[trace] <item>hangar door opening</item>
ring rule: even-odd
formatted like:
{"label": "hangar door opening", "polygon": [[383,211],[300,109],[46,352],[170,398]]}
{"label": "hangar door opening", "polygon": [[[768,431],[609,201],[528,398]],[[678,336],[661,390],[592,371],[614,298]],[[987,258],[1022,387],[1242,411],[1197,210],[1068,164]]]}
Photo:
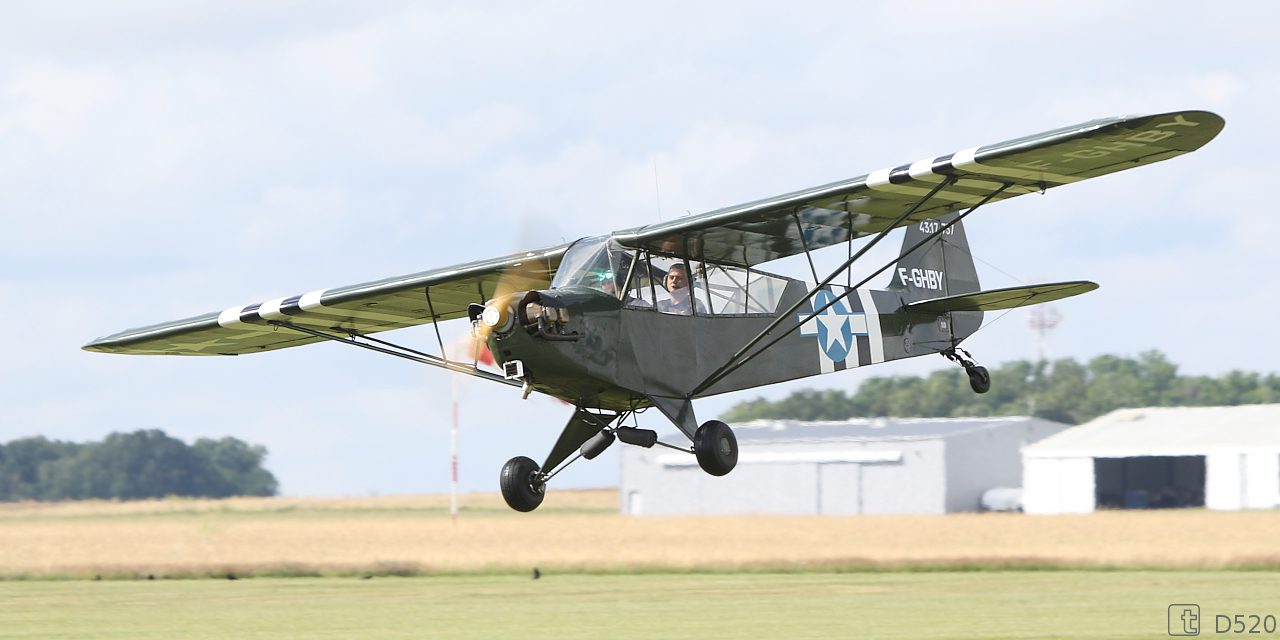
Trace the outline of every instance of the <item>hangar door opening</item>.
{"label": "hangar door opening", "polygon": [[1145,456],[1122,458],[1094,458],[1097,504],[1099,508],[1121,508],[1130,509],[1196,507],[1204,506],[1206,469],[1204,456]]}

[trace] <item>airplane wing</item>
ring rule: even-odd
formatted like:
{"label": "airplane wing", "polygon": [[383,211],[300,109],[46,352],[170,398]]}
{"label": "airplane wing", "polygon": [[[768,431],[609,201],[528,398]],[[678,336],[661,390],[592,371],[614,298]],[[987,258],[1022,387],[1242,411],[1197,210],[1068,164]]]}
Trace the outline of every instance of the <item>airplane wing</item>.
{"label": "airplane wing", "polygon": [[84,350],[111,353],[187,355],[238,355],[295,346],[325,339],[274,325],[270,321],[284,322],[308,329],[345,336],[352,332],[362,335],[466,316],[469,303],[482,303],[502,292],[548,287],[568,244],[559,246],[383,280],[276,299],[168,323],[133,329],[98,339],[84,346]]}
{"label": "airplane wing", "polygon": [[1220,116],[1206,111],[1184,111],[1155,115],[1106,118],[1001,143],[978,147],[880,170],[861,177],[663,223],[618,232],[613,235],[624,246],[647,249],[651,252],[746,267],[803,252],[837,244],[881,231],[929,191],[950,176],[958,180],[943,189],[909,218],[903,225],[973,206],[1008,184],[993,202],[1171,158],[1197,149],[1213,139],[1226,124]]}
{"label": "airplane wing", "polygon": [[[879,232],[946,178],[956,178],[903,224],[966,208],[1004,188],[993,200],[1000,200],[1170,158],[1199,148],[1215,137],[1225,124],[1222,118],[1208,111],[1186,111],[1157,115],[1110,118],[884,169],[853,179],[668,222],[617,232],[612,236],[625,246],[649,249],[654,252],[746,267],[842,242]],[[510,283],[510,291],[547,287],[569,244],[556,247],[379,281],[282,298],[169,323],[129,330],[92,341],[84,349],[112,353],[195,355],[238,355],[314,342],[325,339],[278,327],[271,322],[285,322],[318,331],[366,334],[465,316],[467,304],[492,298],[503,283]]]}

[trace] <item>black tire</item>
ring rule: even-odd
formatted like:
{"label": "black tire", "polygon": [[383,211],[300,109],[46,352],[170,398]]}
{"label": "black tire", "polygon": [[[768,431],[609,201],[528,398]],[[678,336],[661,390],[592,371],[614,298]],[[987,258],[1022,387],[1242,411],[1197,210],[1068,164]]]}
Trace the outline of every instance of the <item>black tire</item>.
{"label": "black tire", "polygon": [[971,387],[974,392],[981,394],[988,392],[991,387],[991,380],[989,372],[985,367],[979,366],[975,366],[967,369]]}
{"label": "black tire", "polygon": [[502,469],[500,477],[500,488],[505,501],[512,509],[522,512],[530,512],[537,508],[542,502],[545,495],[545,484],[538,475],[539,467],[536,462],[526,457],[521,456],[509,460]]}
{"label": "black tire", "polygon": [[727,424],[713,420],[705,423],[696,431],[694,441],[695,454],[700,467],[709,474],[715,476],[724,476],[735,468],[738,458],[738,447],[735,435]]}

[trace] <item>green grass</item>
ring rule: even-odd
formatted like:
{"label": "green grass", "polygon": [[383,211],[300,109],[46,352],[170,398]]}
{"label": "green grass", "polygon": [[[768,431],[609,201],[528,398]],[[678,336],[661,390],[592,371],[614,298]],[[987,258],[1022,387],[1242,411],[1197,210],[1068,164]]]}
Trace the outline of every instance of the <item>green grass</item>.
{"label": "green grass", "polygon": [[368,638],[717,638],[1117,638],[1166,637],[1166,611],[1171,603],[1197,603],[1207,621],[1201,635],[1211,635],[1214,613],[1280,615],[1280,574],[1269,572],[1083,571],[1075,572],[1003,572],[732,574],[547,575],[536,581],[527,576],[457,576],[414,578],[319,578],[169,581],[49,581],[0,583],[0,638]]}

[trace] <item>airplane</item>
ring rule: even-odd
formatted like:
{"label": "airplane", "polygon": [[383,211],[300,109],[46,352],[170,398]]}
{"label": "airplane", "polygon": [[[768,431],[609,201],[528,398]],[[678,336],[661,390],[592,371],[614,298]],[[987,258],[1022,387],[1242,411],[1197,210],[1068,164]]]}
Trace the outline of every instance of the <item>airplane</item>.
{"label": "airplane", "polygon": [[[640,447],[662,446],[690,453],[706,473],[723,477],[738,463],[738,445],[731,427],[715,419],[699,424],[691,402],[699,398],[900,359],[939,354],[964,368],[976,393],[990,389],[990,375],[959,345],[982,326],[983,313],[1057,300],[1097,289],[1094,282],[1074,281],[981,290],[962,220],[984,205],[1175,157],[1196,150],[1214,138],[1226,124],[1220,116],[1203,110],[1107,118],[871,172],[866,175],[754,202],[511,255],[344,287],[310,292],[104,336],[82,347],[90,351],[127,354],[242,355],[330,340],[521,388],[523,399],[535,390],[574,405],[574,412],[542,463],[520,455],[502,467],[499,486],[509,507],[532,512],[543,502],[548,481],[578,458],[592,460],[616,440]],[[855,282],[851,267],[900,226],[907,228],[898,257]],[[467,317],[477,346],[470,361],[448,358],[438,323]],[[374,334],[432,323],[441,354],[437,355],[389,342]],[[655,407],[691,442],[688,447],[658,441],[658,432],[639,428],[635,415]],[[762,264],[801,253],[807,257],[813,283],[760,270]],[[815,268],[811,252],[845,244],[846,260],[823,278]],[[866,284],[888,269],[889,288],[875,291]],[[479,368],[484,348],[502,373]]]}

